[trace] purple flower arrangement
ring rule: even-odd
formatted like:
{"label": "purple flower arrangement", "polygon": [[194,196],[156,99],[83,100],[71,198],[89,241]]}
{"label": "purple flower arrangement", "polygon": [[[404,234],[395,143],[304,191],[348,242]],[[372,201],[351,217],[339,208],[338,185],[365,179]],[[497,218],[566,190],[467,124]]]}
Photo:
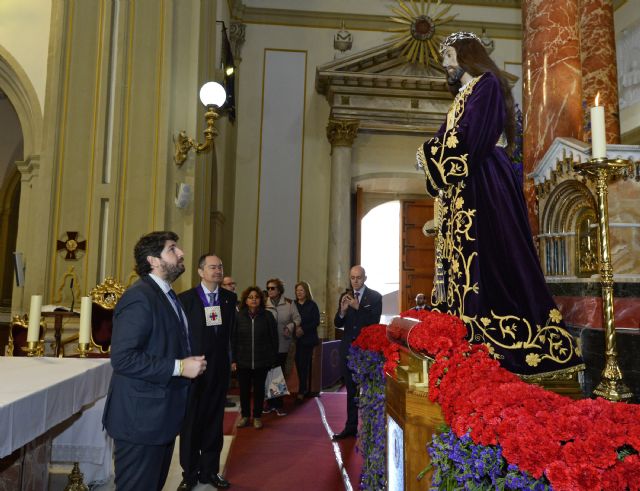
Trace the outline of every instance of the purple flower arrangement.
{"label": "purple flower arrangement", "polygon": [[354,382],[359,386],[359,395],[356,400],[359,410],[360,425],[358,433],[357,451],[363,456],[364,460],[360,481],[360,489],[369,490],[386,489],[386,439],[385,416],[385,378],[383,367],[385,360],[382,354],[371,350],[365,350],[352,346],[349,351],[348,364],[349,368],[353,373]]}
{"label": "purple flower arrangement", "polygon": [[505,463],[500,446],[485,446],[475,444],[468,433],[458,438],[450,428],[443,426],[443,432],[434,435],[431,443],[426,447],[431,459],[431,465],[425,471],[433,468],[434,472],[430,489],[435,490],[504,490],[518,490],[551,491],[551,487],[544,477],[538,480],[519,470],[517,466]]}

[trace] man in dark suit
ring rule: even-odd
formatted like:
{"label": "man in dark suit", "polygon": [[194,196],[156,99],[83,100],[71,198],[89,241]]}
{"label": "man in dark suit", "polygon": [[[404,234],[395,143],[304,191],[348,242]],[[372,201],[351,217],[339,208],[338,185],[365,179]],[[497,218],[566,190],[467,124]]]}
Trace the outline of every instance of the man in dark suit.
{"label": "man in dark suit", "polygon": [[167,477],[175,440],[184,419],[190,380],[205,372],[206,362],[203,356],[191,356],[191,343],[186,316],[170,284],[184,271],[183,253],[176,244],[178,237],[174,232],[152,232],[140,238],[134,249],[136,271],[141,278],[123,294],[114,311],[111,356],[113,371],[103,417],[103,425],[114,440],[115,482],[116,490],[161,490]]}
{"label": "man in dark suit", "polygon": [[362,328],[370,325],[379,323],[382,310],[382,296],[376,291],[372,290],[365,286],[366,276],[364,268],[358,265],[351,267],[350,274],[351,288],[342,294],[339,300],[339,307],[334,319],[334,325],[339,328],[344,326],[344,332],[340,345],[341,372],[347,391],[347,419],[344,429],[339,433],[333,435],[333,440],[340,440],[357,435],[358,419],[357,407],[354,399],[357,393],[357,387],[352,378],[352,374],[347,365],[347,357],[351,344],[358,336]]}
{"label": "man in dark suit", "polygon": [[413,310],[418,311],[427,309],[426,301],[425,296],[423,293],[418,293],[415,298],[415,301],[416,305],[410,310]]}
{"label": "man in dark suit", "polygon": [[235,318],[237,298],[236,294],[221,287],[224,274],[222,260],[214,254],[205,254],[198,260],[198,273],[202,281],[198,286],[180,294],[180,299],[185,308],[192,334],[194,354],[206,356],[208,364],[207,372],[192,384],[185,422],[180,434],[180,461],[183,471],[183,479],[178,488],[179,491],[187,491],[193,489],[198,482],[211,484],[218,489],[225,489],[231,486],[219,473],[220,454],[223,446],[223,419],[230,372],[230,335],[235,323]]}

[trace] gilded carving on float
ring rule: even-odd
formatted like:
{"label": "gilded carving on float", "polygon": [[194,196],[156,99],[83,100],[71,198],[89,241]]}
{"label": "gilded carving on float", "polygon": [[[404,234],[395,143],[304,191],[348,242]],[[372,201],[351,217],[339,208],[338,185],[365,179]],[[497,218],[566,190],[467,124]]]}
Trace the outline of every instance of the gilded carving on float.
{"label": "gilded carving on float", "polygon": [[440,0],[432,3],[431,0],[411,0],[407,1],[396,0],[397,6],[390,8],[395,15],[388,18],[393,22],[403,27],[392,28],[388,31],[397,33],[388,39],[396,41],[393,47],[403,47],[401,54],[411,63],[417,63],[429,66],[431,62],[439,63],[438,47],[443,36],[437,33],[437,28],[453,20],[458,14],[447,15],[453,4],[442,7]]}

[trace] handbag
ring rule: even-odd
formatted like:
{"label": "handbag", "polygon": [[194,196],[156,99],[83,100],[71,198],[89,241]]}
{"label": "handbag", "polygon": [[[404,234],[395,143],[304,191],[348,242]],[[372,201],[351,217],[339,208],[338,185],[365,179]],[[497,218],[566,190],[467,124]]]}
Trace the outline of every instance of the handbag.
{"label": "handbag", "polygon": [[280,366],[271,369],[267,374],[265,385],[265,399],[270,399],[290,394],[289,393],[285,380],[283,372]]}

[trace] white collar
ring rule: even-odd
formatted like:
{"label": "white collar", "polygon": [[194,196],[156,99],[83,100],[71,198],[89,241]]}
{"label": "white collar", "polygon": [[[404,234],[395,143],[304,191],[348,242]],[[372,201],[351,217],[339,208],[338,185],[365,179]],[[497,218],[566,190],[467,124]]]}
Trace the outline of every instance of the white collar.
{"label": "white collar", "polygon": [[205,294],[207,295],[210,293],[217,293],[219,289],[219,287],[216,287],[215,290],[211,291],[210,291],[204,283],[205,282],[201,282],[201,285],[203,289]]}
{"label": "white collar", "polygon": [[169,283],[165,280],[157,276],[152,273],[149,273],[148,277],[152,278],[161,289],[166,295],[172,288],[170,283]]}

